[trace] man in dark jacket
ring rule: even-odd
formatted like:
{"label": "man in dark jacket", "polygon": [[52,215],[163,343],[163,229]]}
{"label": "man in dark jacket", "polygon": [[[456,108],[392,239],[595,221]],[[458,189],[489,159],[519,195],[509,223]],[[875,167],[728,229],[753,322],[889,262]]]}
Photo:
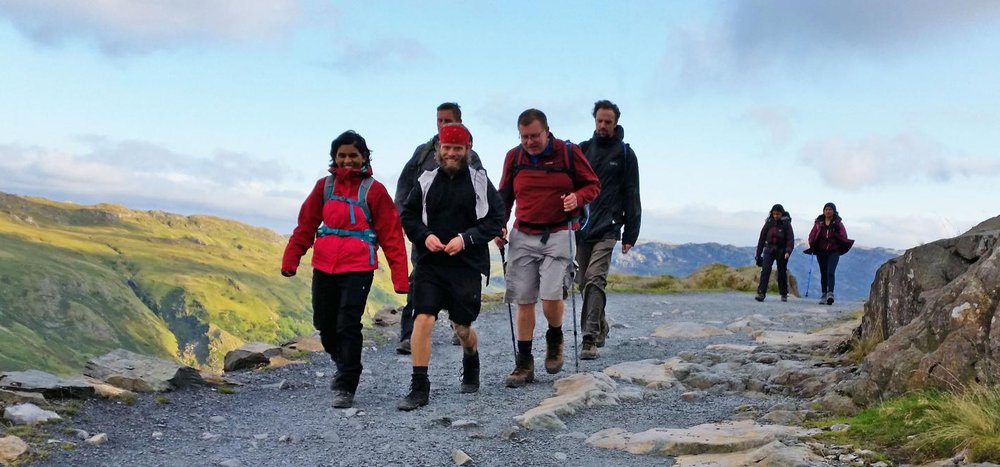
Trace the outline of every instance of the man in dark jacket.
{"label": "man in dark jacket", "polygon": [[[398,212],[402,212],[404,202],[420,176],[424,173],[438,168],[437,149],[439,135],[435,134],[429,141],[417,146],[411,158],[405,165],[400,174],[396,187],[394,202]],[[410,338],[412,333],[414,316],[409,295],[406,304],[401,312],[400,325],[400,341],[396,349],[398,353],[409,354],[411,350]],[[457,103],[447,102],[438,106],[436,119],[438,132],[444,125],[462,122],[461,109]],[[469,160],[469,165],[476,169],[483,169],[481,161],[476,152],[470,149]],[[415,248],[411,245],[411,259],[414,263]]]}
{"label": "man in dark jacket", "polygon": [[482,278],[490,272],[489,242],[501,234],[504,211],[502,200],[483,169],[469,167],[471,135],[461,123],[442,126],[439,133],[438,168],[423,173],[407,198],[402,213],[403,229],[413,245],[412,304],[415,315],[411,342],[413,369],[410,393],[397,405],[400,410],[412,410],[428,404],[430,386],[428,375],[431,347],[431,333],[439,311],[445,308],[463,347],[463,376],[461,387],[463,393],[477,392],[479,388],[479,362],[476,333],[471,326],[478,316],[481,305]]}
{"label": "man in dark jacket", "polygon": [[[517,305],[517,354],[515,368],[504,382],[509,387],[521,387],[534,380],[534,362],[531,350],[535,324],[535,305],[540,299],[543,314],[547,322],[545,368],[550,375],[561,371],[564,360],[563,318],[566,278],[572,260],[575,238],[572,231],[579,228],[578,218],[583,206],[593,201],[601,190],[600,181],[578,146],[556,139],[550,132],[545,114],[538,109],[528,109],[521,113],[517,122],[521,144],[506,153],[499,190],[505,206],[504,226],[516,204],[515,222],[510,233],[510,249],[506,279],[505,302]],[[507,237],[506,229],[497,241],[501,246]]]}
{"label": "man in dark jacket", "polygon": [[758,289],[755,299],[760,302],[764,301],[766,294],[773,264],[777,261],[777,280],[781,301],[787,301],[788,290],[787,269],[787,263],[794,246],[794,233],[792,228],[790,215],[786,212],[781,204],[774,204],[761,230],[756,249],[755,260],[758,266],[762,267]]}
{"label": "man in dark jacket", "polygon": [[601,192],[590,205],[589,222],[577,232],[577,249],[576,260],[580,268],[577,278],[583,297],[581,316],[583,340],[580,358],[585,360],[596,359],[598,355],[597,347],[603,347],[609,330],[605,310],[607,277],[611,261],[612,252],[618,240],[622,242],[621,252],[626,255],[638,239],[641,220],[641,206],[639,190],[639,174],[636,155],[624,141],[624,130],[618,123],[621,114],[618,106],[606,99],[595,103],[593,113],[596,128],[592,138],[579,145],[601,181]]}

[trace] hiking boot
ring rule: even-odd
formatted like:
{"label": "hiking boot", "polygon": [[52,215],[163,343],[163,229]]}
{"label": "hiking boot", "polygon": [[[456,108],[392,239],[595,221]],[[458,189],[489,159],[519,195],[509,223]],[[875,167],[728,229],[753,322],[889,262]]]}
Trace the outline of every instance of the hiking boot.
{"label": "hiking boot", "polygon": [[457,346],[462,344],[461,340],[458,335],[457,332],[454,332],[452,337],[451,344]]}
{"label": "hiking boot", "polygon": [[827,295],[826,300],[826,304],[828,305],[832,305],[834,302],[834,296],[833,292],[831,292]]}
{"label": "hiking boot", "polygon": [[602,320],[601,322],[599,335],[596,337],[595,341],[596,347],[601,348],[605,346],[606,339],[609,333],[610,328],[608,323],[606,320]]}
{"label": "hiking boot", "polygon": [[551,374],[555,374],[561,371],[564,363],[564,340],[562,334],[547,334],[546,339],[547,347],[544,364],[547,373]]}
{"label": "hiking boot", "polygon": [[353,406],[354,397],[354,393],[346,390],[334,390],[332,405],[335,408],[349,408]]}
{"label": "hiking boot", "polygon": [[786,295],[781,295],[781,301],[783,302],[787,302],[788,300],[788,296]]}
{"label": "hiking boot", "polygon": [[405,339],[400,341],[396,348],[396,351],[398,354],[407,355],[411,354],[411,343],[410,339]]}
{"label": "hiking boot", "polygon": [[818,303],[822,305],[828,304],[827,303],[827,299],[829,295],[828,293],[823,293]]}
{"label": "hiking boot", "polygon": [[761,302],[763,302],[765,299],[765,294],[759,293],[754,297],[756,301]]}
{"label": "hiking boot", "polygon": [[410,411],[425,406],[429,403],[429,398],[430,384],[427,375],[413,375],[409,394],[398,403],[397,408],[402,411]]}
{"label": "hiking boot", "polygon": [[590,339],[584,338],[582,345],[583,348],[580,352],[579,358],[582,360],[593,360],[598,358],[598,353],[597,346],[595,341]]}
{"label": "hiking boot", "polygon": [[461,393],[475,393],[479,391],[480,385],[480,372],[479,357],[478,353],[463,356],[463,367],[462,380],[460,390]]}
{"label": "hiking boot", "polygon": [[532,354],[524,354],[518,353],[514,371],[505,379],[505,386],[512,388],[518,388],[534,381],[534,362]]}

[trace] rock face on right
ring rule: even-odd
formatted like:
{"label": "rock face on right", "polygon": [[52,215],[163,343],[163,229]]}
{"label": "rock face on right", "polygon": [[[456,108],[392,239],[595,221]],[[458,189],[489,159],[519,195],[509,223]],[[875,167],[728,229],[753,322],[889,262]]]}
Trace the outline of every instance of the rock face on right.
{"label": "rock face on right", "polygon": [[868,404],[881,397],[901,394],[909,390],[930,387],[948,388],[969,381],[995,383],[1000,381],[1000,320],[996,319],[1000,308],[1000,215],[984,222],[960,236],[919,246],[884,264],[877,272],[857,335],[861,341],[882,342],[865,358],[860,378],[844,389],[859,403]]}

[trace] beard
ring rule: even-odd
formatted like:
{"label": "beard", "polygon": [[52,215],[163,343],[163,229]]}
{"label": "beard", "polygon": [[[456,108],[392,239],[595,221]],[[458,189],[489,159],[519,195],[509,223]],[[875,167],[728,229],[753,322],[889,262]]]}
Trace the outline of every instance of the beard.
{"label": "beard", "polygon": [[442,171],[449,176],[454,176],[460,172],[467,169],[468,166],[467,159],[462,159],[462,160],[453,162],[448,160],[442,161],[440,167]]}

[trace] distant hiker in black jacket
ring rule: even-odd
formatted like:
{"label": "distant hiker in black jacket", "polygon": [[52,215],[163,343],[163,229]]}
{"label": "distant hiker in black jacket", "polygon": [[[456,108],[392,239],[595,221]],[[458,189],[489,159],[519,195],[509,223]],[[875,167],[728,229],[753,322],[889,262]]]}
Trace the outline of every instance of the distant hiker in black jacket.
{"label": "distant hiker in black jacket", "polygon": [[[435,134],[429,141],[417,146],[411,158],[405,165],[401,172],[397,183],[394,201],[398,212],[402,212],[404,202],[420,176],[424,173],[438,168],[437,149],[439,135]],[[399,354],[410,354],[410,340],[413,327],[413,311],[409,294],[406,303],[401,313],[400,324],[400,341],[396,349]],[[438,106],[436,121],[438,132],[444,125],[462,122],[462,114],[458,103],[446,102]],[[470,149],[469,160],[469,165],[476,169],[484,168],[477,153]],[[415,249],[411,246],[411,261],[415,262]],[[453,341],[457,346],[457,336]]]}
{"label": "distant hiker in black jacket", "polygon": [[755,259],[758,266],[762,267],[758,289],[755,299],[759,301],[764,301],[766,294],[773,264],[776,259],[778,271],[777,280],[781,301],[787,301],[788,290],[787,269],[787,263],[794,246],[794,235],[791,223],[791,218],[781,204],[775,204],[771,209],[770,213],[761,230],[756,250]]}
{"label": "distant hiker in black jacket", "polygon": [[479,391],[479,360],[476,331],[471,326],[480,313],[483,277],[490,274],[489,242],[501,234],[504,214],[504,203],[483,169],[470,167],[471,135],[465,127],[458,123],[443,126],[439,133],[438,168],[423,173],[404,203],[402,214],[403,229],[413,245],[413,265],[411,303],[415,315],[411,343],[413,371],[410,392],[398,405],[398,409],[409,411],[428,404],[430,387],[428,373],[431,351],[431,333],[440,310],[447,309],[449,317],[463,347],[463,372],[461,392],[470,393]]}
{"label": "distant hiker in black jacket", "polygon": [[579,144],[601,183],[601,192],[589,206],[590,212],[589,221],[577,233],[577,251],[576,260],[580,268],[577,280],[583,295],[581,318],[583,333],[583,346],[579,357],[585,360],[596,359],[598,355],[597,347],[604,347],[609,328],[605,313],[606,299],[605,289],[613,250],[618,240],[622,242],[621,252],[626,255],[638,240],[641,218],[641,206],[639,190],[639,174],[636,155],[624,141],[624,130],[618,123],[621,114],[618,106],[606,99],[595,103],[592,115],[595,120],[595,130],[592,138]]}

